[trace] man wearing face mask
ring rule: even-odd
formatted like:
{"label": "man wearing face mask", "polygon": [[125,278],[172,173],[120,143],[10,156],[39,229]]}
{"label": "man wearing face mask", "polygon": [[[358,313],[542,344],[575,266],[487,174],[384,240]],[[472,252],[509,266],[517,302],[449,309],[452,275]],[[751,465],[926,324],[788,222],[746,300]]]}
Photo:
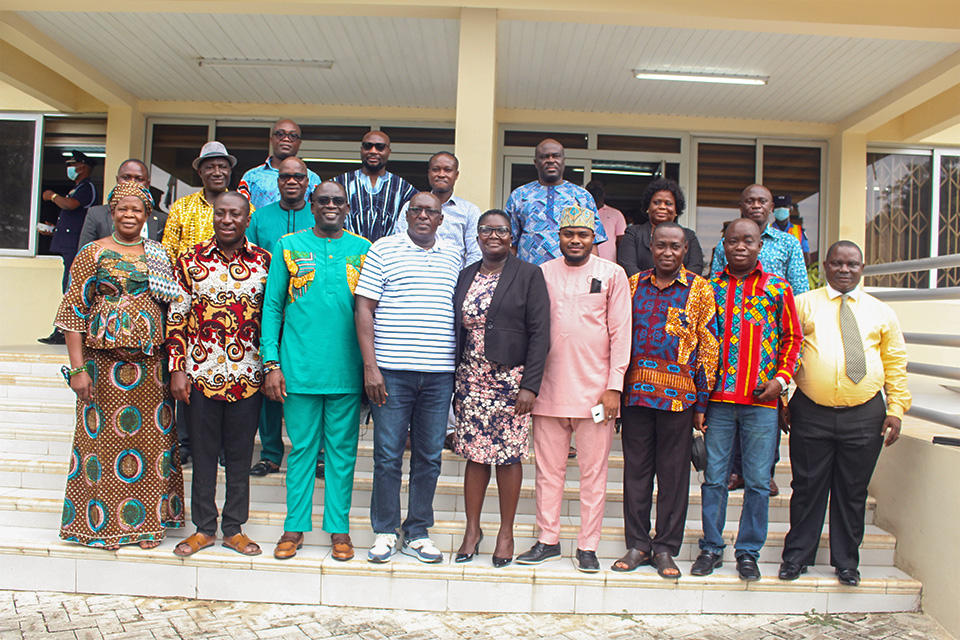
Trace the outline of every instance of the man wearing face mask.
{"label": "man wearing face mask", "polygon": [[774,207],[773,212],[774,220],[771,225],[776,229],[792,235],[801,245],[805,263],[809,266],[809,243],[804,230],[799,224],[794,224],[790,219],[792,204],[792,199],[790,195],[778,195],[773,197],[773,203]]}
{"label": "man wearing face mask", "polygon": [[[79,151],[72,151],[72,159],[68,161],[67,177],[75,183],[75,187],[65,196],[57,194],[51,190],[45,190],[42,194],[42,199],[51,202],[60,207],[60,211],[50,247],[50,252],[62,255],[64,270],[62,281],[62,292],[66,292],[70,268],[80,247],[79,240],[88,209],[97,203],[97,191],[90,178],[91,173],[97,162]],[[64,336],[57,328],[50,335],[37,340],[45,344],[65,344]]]}

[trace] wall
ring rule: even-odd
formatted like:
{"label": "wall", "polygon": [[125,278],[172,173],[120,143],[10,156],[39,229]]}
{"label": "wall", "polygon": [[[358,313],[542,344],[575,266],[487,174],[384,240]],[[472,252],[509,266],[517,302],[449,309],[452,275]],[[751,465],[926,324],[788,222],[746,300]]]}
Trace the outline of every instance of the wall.
{"label": "wall", "polygon": [[61,280],[63,272],[62,262],[59,257],[41,258],[20,258],[2,257],[0,261],[0,297],[6,309],[0,315],[0,345],[36,345],[36,339],[49,334],[52,329],[52,323],[61,299]]}

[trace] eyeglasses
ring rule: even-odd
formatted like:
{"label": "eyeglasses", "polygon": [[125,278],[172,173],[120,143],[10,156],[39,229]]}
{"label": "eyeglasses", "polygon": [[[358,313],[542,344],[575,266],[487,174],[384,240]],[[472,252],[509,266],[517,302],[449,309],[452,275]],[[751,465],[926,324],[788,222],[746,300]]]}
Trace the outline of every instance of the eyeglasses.
{"label": "eyeglasses", "polygon": [[507,226],[498,226],[496,227],[484,225],[478,227],[478,236],[485,238],[495,234],[500,238],[508,238],[511,234],[511,229]]}
{"label": "eyeglasses", "polygon": [[307,174],[303,173],[279,173],[279,180],[283,182],[294,180],[301,182],[307,178]]}
{"label": "eyeglasses", "polygon": [[361,148],[366,151],[368,151],[375,148],[378,151],[383,152],[388,147],[388,143],[376,142],[361,142]]}
{"label": "eyeglasses", "polygon": [[281,130],[277,130],[271,135],[278,140],[282,140],[286,139],[295,142],[301,140],[300,134],[293,132],[289,132]]}
{"label": "eyeglasses", "polygon": [[421,213],[425,213],[431,218],[436,218],[441,215],[441,210],[437,209],[430,209],[422,207],[409,207],[408,211],[408,215],[412,215],[415,217],[419,217]]}
{"label": "eyeglasses", "polygon": [[319,195],[314,198],[314,202],[320,206],[327,206],[332,202],[335,206],[340,207],[346,204],[347,200],[344,196],[333,196]]}

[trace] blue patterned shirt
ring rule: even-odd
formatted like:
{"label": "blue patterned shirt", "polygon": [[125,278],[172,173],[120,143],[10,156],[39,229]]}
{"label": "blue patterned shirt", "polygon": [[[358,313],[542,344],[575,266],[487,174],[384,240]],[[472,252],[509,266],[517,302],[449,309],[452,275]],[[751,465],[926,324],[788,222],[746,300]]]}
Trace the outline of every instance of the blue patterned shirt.
{"label": "blue patterned shirt", "polygon": [[[763,266],[764,271],[784,278],[791,286],[794,296],[807,292],[809,288],[808,278],[801,245],[792,235],[773,228],[772,224],[768,224],[761,234],[762,246],[759,253],[759,261]],[[727,264],[722,238],[714,251],[711,269],[711,274],[714,278],[723,272]]]}
{"label": "blue patterned shirt", "polygon": [[[278,185],[279,169],[272,168],[269,156],[264,163],[247,171],[243,176],[238,186],[238,191],[248,198],[253,206],[258,209],[266,205],[277,202],[281,199]],[[314,188],[320,184],[321,180],[316,173],[307,169],[309,183],[305,196],[308,202]]]}
{"label": "blue patterned shirt", "polygon": [[519,259],[538,265],[562,255],[559,248],[559,221],[562,210],[569,206],[579,206],[594,211],[596,232],[595,245],[605,241],[607,237],[593,198],[585,189],[565,180],[556,186],[545,186],[535,180],[512,191],[504,208],[511,220],[513,239]]}

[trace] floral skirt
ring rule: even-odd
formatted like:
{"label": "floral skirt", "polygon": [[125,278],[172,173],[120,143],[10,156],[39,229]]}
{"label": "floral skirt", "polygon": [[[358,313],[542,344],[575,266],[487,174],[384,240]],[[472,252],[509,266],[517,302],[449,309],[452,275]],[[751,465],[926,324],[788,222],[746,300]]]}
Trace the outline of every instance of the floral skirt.
{"label": "floral skirt", "polygon": [[520,462],[528,456],[530,415],[516,416],[514,412],[517,390],[492,389],[477,383],[476,376],[469,376],[472,380],[458,372],[454,403],[457,418],[455,431],[456,437],[454,452],[470,461],[482,464],[507,465]]}
{"label": "floral skirt", "polygon": [[178,448],[178,440],[165,357],[118,349],[109,351],[84,347],[84,357],[94,384],[94,401],[88,405],[77,401],[77,417],[63,507],[60,538],[90,546],[120,545],[164,538],[164,528],[184,526],[184,488]]}

